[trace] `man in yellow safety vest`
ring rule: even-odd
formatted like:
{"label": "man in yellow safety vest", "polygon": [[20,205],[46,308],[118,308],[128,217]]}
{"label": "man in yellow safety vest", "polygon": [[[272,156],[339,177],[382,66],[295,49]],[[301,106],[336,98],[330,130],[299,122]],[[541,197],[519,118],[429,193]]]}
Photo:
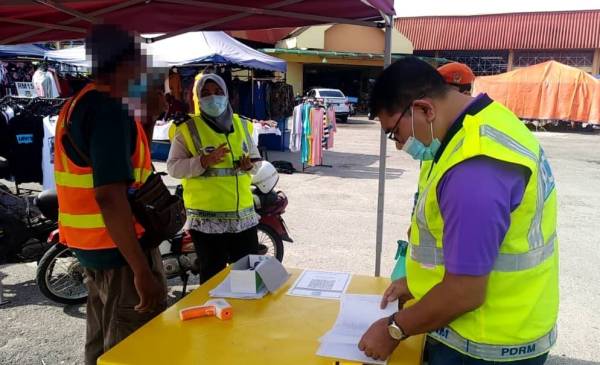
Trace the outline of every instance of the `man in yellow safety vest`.
{"label": "man in yellow safety vest", "polygon": [[[543,150],[534,136],[513,113],[484,94],[473,98],[449,86],[438,72],[428,64],[413,56],[398,61],[385,70],[375,83],[371,96],[371,115],[378,116],[382,126],[397,146],[415,159],[427,162],[420,173],[418,198],[412,218],[406,266],[406,277],[393,282],[383,296],[382,307],[398,299],[400,311],[374,323],[360,341],[359,348],[372,358],[386,359],[400,341],[411,335],[428,333],[426,351],[429,365],[452,364],[493,364],[500,362],[523,365],[543,365],[556,339],[556,323],[558,312],[558,243],[556,233],[556,191],[553,175]],[[403,303],[415,298],[414,305],[403,309]]]}

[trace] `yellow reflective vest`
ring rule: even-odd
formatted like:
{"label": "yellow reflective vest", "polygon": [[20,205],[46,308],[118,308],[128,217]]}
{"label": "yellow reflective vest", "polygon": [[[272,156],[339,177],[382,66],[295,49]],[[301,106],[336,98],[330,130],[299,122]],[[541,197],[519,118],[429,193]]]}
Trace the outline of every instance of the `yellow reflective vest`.
{"label": "yellow reflective vest", "polygon": [[418,300],[443,279],[445,271],[443,253],[443,233],[444,223],[437,198],[437,187],[444,174],[454,166],[475,156],[485,156],[526,167],[531,173],[521,204],[511,213],[511,223],[500,247],[499,254],[489,278],[485,302],[477,309],[462,315],[447,326],[429,334],[433,338],[469,356],[490,361],[511,361],[535,357],[547,352],[556,340],[556,322],[558,311],[558,243],[556,233],[557,202],[554,179],[543,150],[533,135],[513,113],[498,103],[493,102],[474,115],[466,115],[462,128],[450,139],[437,163],[423,163],[419,184],[419,195],[412,218],[409,251],[407,255],[407,280],[410,291]]}
{"label": "yellow reflective vest", "polygon": [[249,156],[253,141],[251,136],[252,125],[246,121],[240,119],[238,115],[234,113],[233,120],[233,132],[229,134],[223,134],[215,131],[198,115],[193,116],[187,121],[177,126],[178,130],[184,138],[186,146],[193,156],[209,153],[224,143],[231,150],[222,162],[209,168],[200,176],[183,179],[182,182],[184,193],[183,197],[186,208],[191,210],[190,214],[199,218],[238,219],[254,214],[254,204],[251,189],[251,178],[250,173],[237,169],[237,162],[244,156]]}

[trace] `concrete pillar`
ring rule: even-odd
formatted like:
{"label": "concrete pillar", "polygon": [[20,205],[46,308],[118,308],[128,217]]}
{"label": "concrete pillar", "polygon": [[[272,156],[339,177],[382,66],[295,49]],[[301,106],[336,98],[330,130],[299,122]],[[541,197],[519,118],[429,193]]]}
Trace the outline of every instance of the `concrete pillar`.
{"label": "concrete pillar", "polygon": [[600,48],[596,48],[594,52],[592,68],[592,73],[593,75],[597,75],[600,74]]}
{"label": "concrete pillar", "polygon": [[513,67],[514,59],[514,50],[509,50],[508,57],[507,68],[507,72],[512,71]]}

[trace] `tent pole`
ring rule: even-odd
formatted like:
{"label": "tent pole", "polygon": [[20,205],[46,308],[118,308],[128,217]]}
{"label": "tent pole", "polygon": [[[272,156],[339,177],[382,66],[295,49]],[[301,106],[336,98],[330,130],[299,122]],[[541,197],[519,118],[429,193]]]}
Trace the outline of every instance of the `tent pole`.
{"label": "tent pole", "polygon": [[[386,162],[387,138],[382,128],[380,131],[380,146],[379,169],[378,197],[377,214],[376,251],[375,274],[376,278],[380,276],[381,268],[381,261],[383,234],[385,184],[386,170]],[[385,23],[385,37],[384,60],[384,68],[388,67],[391,63],[391,41],[393,26],[393,15],[384,15]]]}

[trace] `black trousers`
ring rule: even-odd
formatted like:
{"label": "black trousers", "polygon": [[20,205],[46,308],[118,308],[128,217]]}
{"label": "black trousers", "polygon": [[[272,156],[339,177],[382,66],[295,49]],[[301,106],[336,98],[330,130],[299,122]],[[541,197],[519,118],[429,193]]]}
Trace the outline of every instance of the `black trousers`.
{"label": "black trousers", "polygon": [[258,251],[258,243],[257,228],[254,227],[245,231],[237,233],[209,234],[192,230],[191,233],[197,255],[200,268],[200,283],[204,283],[225,268],[228,263],[232,263],[249,254],[256,254]]}

